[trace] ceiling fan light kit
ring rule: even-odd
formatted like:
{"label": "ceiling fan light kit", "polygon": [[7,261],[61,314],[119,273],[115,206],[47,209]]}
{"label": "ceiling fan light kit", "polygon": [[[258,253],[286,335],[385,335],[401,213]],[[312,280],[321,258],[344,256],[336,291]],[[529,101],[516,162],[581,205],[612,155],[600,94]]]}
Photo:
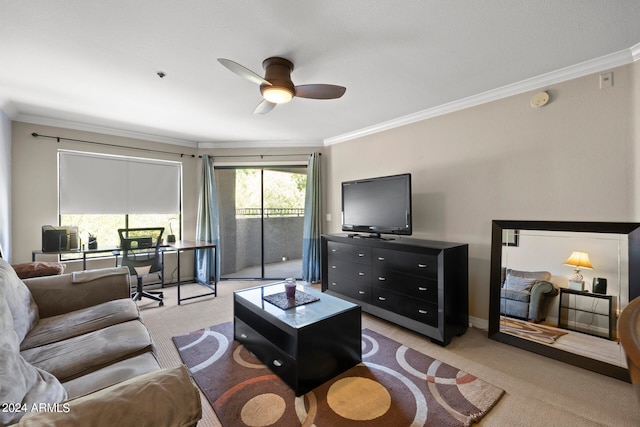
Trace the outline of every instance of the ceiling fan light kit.
{"label": "ceiling fan light kit", "polygon": [[264,114],[272,110],[278,104],[289,102],[294,97],[299,97],[313,99],[333,99],[340,98],[347,89],[341,86],[324,84],[315,84],[295,86],[291,79],[291,73],[294,67],[292,61],[279,57],[269,57],[262,62],[265,73],[264,78],[236,62],[218,57],[218,61],[232,72],[252,82],[260,85],[260,91],[264,101],[255,109],[254,114]]}
{"label": "ceiling fan light kit", "polygon": [[278,104],[282,103],[286,103],[290,101],[293,97],[293,93],[289,90],[287,88],[275,86],[266,86],[260,90],[263,96],[267,101]]}

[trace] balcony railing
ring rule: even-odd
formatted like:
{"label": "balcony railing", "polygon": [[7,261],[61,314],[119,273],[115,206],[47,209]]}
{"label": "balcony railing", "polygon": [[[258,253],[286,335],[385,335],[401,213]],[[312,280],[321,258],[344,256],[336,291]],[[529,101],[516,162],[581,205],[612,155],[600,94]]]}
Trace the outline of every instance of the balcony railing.
{"label": "balcony railing", "polygon": [[[264,208],[264,217],[304,217],[304,208]],[[263,208],[237,208],[236,211],[236,217],[248,217],[263,216]]]}

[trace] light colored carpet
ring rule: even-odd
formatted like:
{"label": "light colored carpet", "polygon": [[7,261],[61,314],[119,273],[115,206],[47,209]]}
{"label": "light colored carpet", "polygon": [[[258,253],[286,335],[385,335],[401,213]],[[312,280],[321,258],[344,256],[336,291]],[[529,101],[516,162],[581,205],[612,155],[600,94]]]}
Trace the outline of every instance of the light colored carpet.
{"label": "light colored carpet", "polygon": [[[506,391],[501,400],[480,422],[479,426],[543,426],[547,427],[622,426],[636,427],[640,418],[640,408],[630,384],[544,357],[488,339],[486,331],[470,328],[464,336],[454,338],[451,344],[444,348],[430,342],[427,338],[387,322],[365,314],[362,327],[374,330],[430,356],[477,376]],[[175,287],[165,288],[165,306],[161,307],[146,299],[139,303],[144,319],[156,344],[158,357],[163,367],[177,366],[182,363],[171,337],[224,322],[233,321],[232,295],[234,290],[261,285],[256,281],[225,281],[219,283],[218,298],[208,297],[186,301],[177,306]],[[198,425],[202,427],[222,426],[203,396],[203,418]],[[201,286],[184,284],[181,290],[184,296],[205,291]]]}

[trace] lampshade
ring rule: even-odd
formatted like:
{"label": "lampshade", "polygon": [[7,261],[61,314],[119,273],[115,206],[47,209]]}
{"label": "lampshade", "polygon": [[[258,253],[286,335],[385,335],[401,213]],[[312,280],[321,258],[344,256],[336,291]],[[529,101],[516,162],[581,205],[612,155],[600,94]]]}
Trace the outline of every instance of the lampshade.
{"label": "lampshade", "polygon": [[263,97],[268,101],[276,104],[289,102],[293,98],[293,94],[288,88],[274,86],[270,86],[263,89],[262,92]]}
{"label": "lampshade", "polygon": [[577,267],[578,271],[580,268],[587,269],[594,269],[589,259],[588,253],[585,252],[573,251],[570,257],[565,261],[564,265]]}

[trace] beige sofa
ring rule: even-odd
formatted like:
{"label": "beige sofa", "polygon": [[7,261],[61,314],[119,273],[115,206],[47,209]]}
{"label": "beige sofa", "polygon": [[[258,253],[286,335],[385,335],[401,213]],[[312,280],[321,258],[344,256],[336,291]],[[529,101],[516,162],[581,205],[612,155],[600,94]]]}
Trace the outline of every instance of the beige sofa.
{"label": "beige sofa", "polygon": [[199,392],[184,366],[161,370],[155,357],[153,343],[140,315],[137,305],[130,299],[129,270],[123,267],[20,280],[8,262],[0,260],[0,425],[60,426],[128,426],[192,426],[201,418],[201,405]]}

